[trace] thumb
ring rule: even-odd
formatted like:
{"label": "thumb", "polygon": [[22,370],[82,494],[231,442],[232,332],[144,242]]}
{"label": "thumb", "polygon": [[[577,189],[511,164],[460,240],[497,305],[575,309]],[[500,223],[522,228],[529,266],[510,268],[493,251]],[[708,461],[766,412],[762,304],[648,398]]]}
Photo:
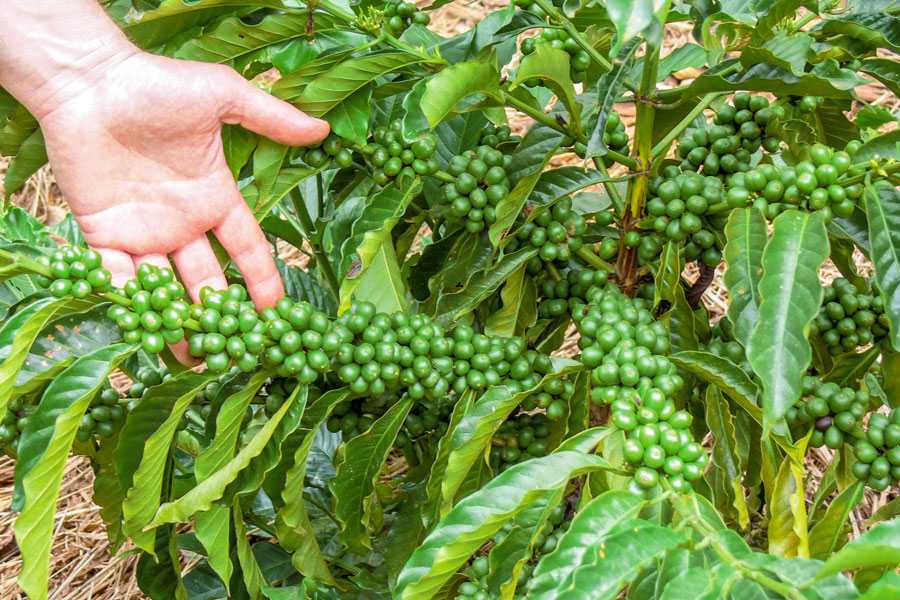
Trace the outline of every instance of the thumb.
{"label": "thumb", "polygon": [[234,72],[234,77],[230,79],[232,102],[232,108],[223,117],[223,121],[230,124],[238,124],[283,145],[302,146],[316,143],[326,138],[331,128],[326,121],[310,117],[290,104],[274,97]]}

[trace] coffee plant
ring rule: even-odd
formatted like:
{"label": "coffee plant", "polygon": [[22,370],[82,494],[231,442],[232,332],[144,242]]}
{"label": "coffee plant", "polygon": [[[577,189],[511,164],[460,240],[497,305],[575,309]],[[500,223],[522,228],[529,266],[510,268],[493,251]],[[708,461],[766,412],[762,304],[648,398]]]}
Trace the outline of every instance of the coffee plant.
{"label": "coffee plant", "polygon": [[[898,598],[900,588],[900,276],[900,133],[881,133],[897,116],[857,96],[857,87],[873,80],[900,94],[900,64],[883,56],[900,51],[900,8],[888,0],[735,2],[619,0],[516,0],[451,39],[428,30],[432,12],[448,2],[245,0],[111,0],[103,4],[132,40],[151,53],[230,65],[248,79],[274,69],[270,92],[331,124],[332,134],[314,147],[289,149],[232,125],[222,128],[224,153],[241,191],[273,246],[292,246],[309,258],[303,268],[277,261],[288,294],[271,307],[255,307],[234,264],[222,262],[230,287],[189,297],[174,270],[141,264],[134,279],[117,288],[71,217],[47,228],[20,209],[7,206],[0,224],[0,450],[15,460],[15,538],[24,560],[18,582],[30,599],[47,600],[55,505],[69,453],[88,457],[96,475],[92,492],[113,548],[141,553],[134,576],[152,599],[461,599]],[[11,157],[4,187],[12,195],[47,159],[37,121],[0,90],[0,152]],[[727,315],[711,314],[701,301],[718,268],[728,295]],[[692,23],[693,40],[661,56],[664,27]],[[168,346],[181,342],[203,367],[181,366]],[[810,449],[831,460],[820,478],[805,468]],[[689,67],[700,75],[675,87],[670,76]],[[511,113],[529,117],[527,130],[510,130]]]}

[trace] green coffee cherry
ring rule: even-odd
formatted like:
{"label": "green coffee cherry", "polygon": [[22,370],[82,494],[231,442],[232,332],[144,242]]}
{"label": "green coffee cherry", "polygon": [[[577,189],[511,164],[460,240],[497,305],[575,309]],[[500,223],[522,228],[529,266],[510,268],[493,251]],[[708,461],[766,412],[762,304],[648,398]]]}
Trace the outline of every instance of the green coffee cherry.
{"label": "green coffee cherry", "polygon": [[817,334],[832,355],[856,352],[858,347],[876,343],[887,335],[889,328],[889,322],[885,313],[884,302],[872,279],[868,280],[865,291],[861,291],[845,278],[838,278],[824,288],[823,300],[819,313],[811,325],[811,334]]}

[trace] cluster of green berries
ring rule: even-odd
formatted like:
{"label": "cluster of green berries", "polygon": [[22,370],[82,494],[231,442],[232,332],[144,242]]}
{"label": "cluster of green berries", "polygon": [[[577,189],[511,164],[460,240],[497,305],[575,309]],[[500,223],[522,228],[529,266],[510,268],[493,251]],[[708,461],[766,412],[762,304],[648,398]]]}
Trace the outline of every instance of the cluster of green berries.
{"label": "cluster of green berries", "polygon": [[424,398],[410,410],[397,437],[396,445],[402,449],[408,457],[409,453],[408,448],[417,441],[424,443],[435,449],[439,440],[449,430],[449,422],[457,397],[450,394],[433,399]]}
{"label": "cluster of green berries", "polygon": [[866,481],[867,485],[877,491],[883,491],[890,485],[900,485],[900,410],[894,408],[888,416],[881,413],[873,413],[868,420],[865,439],[858,440],[855,445],[854,451],[857,461],[852,468],[854,475],[860,480]]}
{"label": "cluster of green berries", "polygon": [[835,355],[847,352],[855,352],[858,346],[866,346],[883,338],[888,332],[889,324],[884,309],[884,301],[870,279],[865,292],[861,292],[850,282],[843,278],[837,278],[828,286],[824,287],[823,302],[819,313],[811,325],[811,334],[819,334],[830,354]]}
{"label": "cluster of green berries", "polygon": [[734,94],[733,104],[726,104],[719,108],[710,127],[699,127],[686,130],[678,146],[678,155],[682,160],[682,169],[698,171],[702,168],[704,175],[722,175],[750,170],[751,156],[762,147],[768,153],[778,152],[780,141],[774,132],[778,121],[784,114],[782,106],[771,106],[764,96],[752,96],[744,91]]}
{"label": "cluster of green berries", "polygon": [[727,219],[728,206],[722,181],[712,176],[703,176],[693,171],[679,172],[676,167],[667,167],[665,176],[655,176],[649,183],[648,187],[651,197],[646,206],[647,219],[652,219],[651,226],[654,231],[672,241],[685,243],[685,256],[687,261],[700,260],[712,268],[721,263],[722,255],[715,232],[722,229]]}
{"label": "cluster of green berries", "polygon": [[586,234],[587,226],[584,218],[572,210],[572,203],[570,197],[564,197],[548,209],[535,209],[536,216],[531,220],[522,219],[520,227],[507,246],[508,251],[512,252],[521,247],[532,247],[540,250],[531,265],[531,272],[540,272],[542,263],[557,261],[563,265],[567,264],[573,253],[578,251],[583,245],[582,235]]}
{"label": "cluster of green berries", "polygon": [[646,301],[640,298],[632,299],[621,293],[614,284],[609,283],[603,288],[592,288],[589,293],[589,304],[573,316],[581,336],[579,344],[582,350],[581,361],[591,372],[591,400],[597,405],[607,405],[618,399],[630,399],[635,392],[653,388],[660,389],[667,396],[671,396],[683,387],[683,380],[676,372],[676,367],[664,355],[669,349],[668,331],[664,323],[653,320]]}
{"label": "cluster of green berries", "polygon": [[[586,71],[591,62],[590,56],[565,30],[548,28],[542,30],[539,36],[524,39],[520,46],[521,53],[526,56],[535,52],[539,45],[548,44],[552,47],[564,50],[570,55],[570,78],[575,83],[583,82],[586,77]],[[627,145],[627,136],[625,141]]]}
{"label": "cluster of green berries", "polygon": [[[611,111],[606,122],[602,139],[608,149],[627,156],[630,152],[628,144],[629,140],[624,122],[615,111]],[[560,145],[573,151],[582,159],[586,158],[587,145],[569,136],[564,138]],[[589,119],[586,127],[589,131],[594,129],[599,115],[595,114]],[[608,167],[612,165],[614,161],[607,156],[602,156],[602,163]]]}
{"label": "cluster of green berries", "polygon": [[[194,333],[188,337],[188,350],[193,357],[205,359],[209,370],[214,373],[222,373],[228,370],[234,360],[240,369],[246,372],[254,370],[259,363],[259,357],[266,345],[272,343],[272,339],[266,337],[267,321],[260,318],[253,303],[247,300],[247,294],[244,287],[234,283],[227,290],[215,291],[208,287],[201,289],[201,303],[191,305],[189,315],[199,326],[199,332]],[[276,316],[271,309],[267,309],[268,316],[273,320]]]}
{"label": "cluster of green berries", "polygon": [[122,400],[107,378],[103,383],[101,389],[91,400],[90,406],[82,417],[75,435],[77,441],[86,442],[96,439],[100,440],[111,437],[124,422],[128,412],[136,402],[130,396]]}
{"label": "cluster of green berries", "polygon": [[379,127],[375,129],[369,142],[363,150],[367,160],[374,168],[372,178],[378,184],[384,186],[403,173],[413,176],[431,175],[439,171],[440,166],[435,156],[437,145],[437,137],[430,133],[414,140],[406,138],[402,133],[402,123],[399,118],[390,123],[389,127]]}
{"label": "cluster of green berries", "polygon": [[483,129],[478,133],[477,142],[477,146],[487,146],[498,150],[502,144],[515,144],[521,141],[521,136],[516,135],[512,135],[509,125],[502,125],[497,127],[490,127]]}
{"label": "cluster of green berries", "polygon": [[329,161],[333,161],[336,165],[343,168],[350,167],[353,163],[353,158],[351,150],[345,147],[345,140],[336,134],[332,133],[324,140],[316,144],[305,147],[303,153],[303,159],[305,163],[315,168],[324,167]]}
{"label": "cluster of green berries", "polygon": [[526,349],[524,341],[517,337],[488,336],[475,333],[470,326],[458,326],[450,334],[453,344],[451,355],[454,359],[452,371],[456,378],[451,387],[460,395],[469,388],[479,391],[487,387],[502,383],[514,393],[533,388],[539,384],[544,375],[551,372],[552,364],[549,356],[541,354],[534,350]]}
{"label": "cluster of green berries", "polygon": [[806,375],[802,382],[802,397],[786,412],[786,420],[790,428],[801,429],[803,434],[813,428],[809,446],[818,447],[825,445],[832,449],[840,449],[848,436],[855,437],[861,432],[862,419],[868,411],[869,395],[864,390],[856,391],[848,387],[842,388],[834,382],[823,383],[818,377]]}
{"label": "cluster of green berries", "polygon": [[128,281],[122,289],[115,291],[118,295],[128,298],[130,305],[114,304],[108,309],[108,317],[117,324],[124,341],[128,343],[140,343],[145,351],[150,354],[157,354],[162,351],[166,344],[174,344],[185,338],[184,323],[190,318],[191,306],[185,301],[186,294],[183,286],[175,279],[173,271],[168,268],[160,268],[144,262],[137,268],[137,277]]}
{"label": "cluster of green berries", "polygon": [[38,276],[38,281],[41,286],[49,289],[50,293],[56,297],[63,297],[69,295],[79,298],[84,298],[93,293],[101,293],[109,290],[111,283],[111,273],[102,267],[102,258],[99,252],[93,249],[69,246],[59,250],[55,250],[51,256],[41,256],[37,261],[50,270],[50,276]]}
{"label": "cluster of green berries", "polygon": [[799,111],[806,114],[811,113],[817,109],[822,104],[823,98],[815,96],[803,96],[797,100],[796,105]]}
{"label": "cluster of green berries", "polygon": [[733,331],[733,326],[727,317],[723,317],[713,325],[711,332],[711,338],[709,343],[701,346],[701,350],[722,357],[726,358],[738,366],[746,373],[753,373],[752,367],[747,359],[744,347],[734,338]]}
{"label": "cluster of green berries", "polygon": [[467,230],[474,233],[482,230],[496,221],[496,206],[510,193],[511,187],[505,169],[511,157],[487,145],[480,145],[474,150],[453,157],[447,168],[448,173],[457,179],[453,182],[445,183],[438,195],[438,202],[445,206],[445,213],[450,223],[464,223]]}
{"label": "cluster of green berries", "polygon": [[624,458],[635,471],[628,488],[633,494],[644,495],[658,484],[660,476],[666,477],[673,489],[679,492],[687,492],[691,483],[702,476],[708,457],[702,446],[694,441],[690,431],[692,418],[689,412],[676,409],[674,402],[659,389],[648,388],[628,399],[618,399],[611,404],[611,419],[616,426],[626,432],[626,440],[623,449]]}
{"label": "cluster of green berries", "polygon": [[574,383],[567,378],[549,380],[542,385],[539,391],[529,396],[522,402],[521,409],[530,413],[536,409],[543,409],[548,420],[555,422],[560,420],[566,415],[568,403],[574,393]]}
{"label": "cluster of green berries", "polygon": [[[546,19],[548,16],[544,10],[533,0],[515,0],[515,5],[534,14],[542,19]],[[559,9],[563,9],[564,1],[562,0],[552,0],[552,5]]]}
{"label": "cluster of green berries", "polygon": [[492,441],[492,445],[489,456],[489,464],[495,472],[501,472],[514,465],[534,457],[545,456],[551,449],[547,440],[551,432],[549,417],[544,412],[531,415],[524,413],[517,416],[512,416],[500,426]]}
{"label": "cluster of green berries", "polygon": [[570,269],[564,278],[558,281],[549,278],[540,286],[540,294],[542,299],[538,305],[538,315],[542,318],[554,318],[573,313],[581,306],[586,304],[588,291],[592,287],[603,287],[608,282],[608,274],[603,271],[586,269],[582,270]]}
{"label": "cluster of green berries", "polygon": [[0,423],[0,451],[14,460],[17,456],[17,452],[21,434],[27,426],[33,413],[36,409],[36,405],[28,401],[22,395],[9,400],[6,411]]}
{"label": "cluster of green berries", "polygon": [[266,418],[270,418],[281,409],[287,399],[294,391],[298,384],[297,380],[293,378],[276,377],[268,381],[264,387],[257,395],[254,402],[262,412]]}
{"label": "cluster of green berries", "polygon": [[[522,567],[517,578],[514,600],[525,600],[526,592],[534,568],[543,556],[553,552],[558,545],[561,537],[568,531],[571,521],[566,519],[566,507],[565,503],[554,509],[535,540],[530,559]],[[486,555],[475,558],[465,573],[468,579],[458,587],[456,600],[491,600],[492,596],[487,582],[490,571],[490,560]],[[516,527],[513,521],[507,521],[491,539],[492,547],[499,546],[507,536],[514,532]]]}
{"label": "cluster of green berries", "polygon": [[381,394],[387,390],[396,390],[403,386],[414,400],[420,400],[427,395],[434,397],[445,395],[449,390],[449,378],[452,361],[449,357],[452,346],[441,327],[425,315],[407,315],[401,312],[390,314],[377,312],[373,304],[366,302],[356,302],[335,321],[335,329],[341,338],[334,357],[334,370],[339,380],[357,394]]}
{"label": "cluster of green berries", "polygon": [[412,3],[399,0],[385,0],[385,4],[383,10],[384,24],[386,28],[392,35],[397,36],[401,35],[408,27],[414,23],[426,26],[430,23],[430,17],[427,12],[421,11]]}

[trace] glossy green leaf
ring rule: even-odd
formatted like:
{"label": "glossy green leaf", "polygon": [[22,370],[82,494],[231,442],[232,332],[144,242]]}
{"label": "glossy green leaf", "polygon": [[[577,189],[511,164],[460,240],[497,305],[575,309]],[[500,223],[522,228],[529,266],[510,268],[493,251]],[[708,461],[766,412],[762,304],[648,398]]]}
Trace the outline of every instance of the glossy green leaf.
{"label": "glossy green leaf", "polygon": [[81,419],[106,377],[133,349],[127,344],[117,344],[102,348],[78,359],[48,387],[22,436],[19,447],[19,457],[16,467],[16,506],[21,512],[14,526],[17,543],[22,553],[23,565],[19,575],[19,584],[28,596],[36,600],[46,600],[47,594],[55,510],[65,465]]}
{"label": "glossy green leaf", "polygon": [[804,466],[789,457],[783,460],[774,483],[769,510],[769,523],[768,532],[770,553],[782,557],[800,556],[805,558],[809,556],[805,495],[805,489],[803,484]]}
{"label": "glossy green leaf", "polygon": [[[734,423],[727,402],[717,389],[709,387],[706,394],[706,422],[713,436],[713,443],[711,457],[714,468],[719,471],[715,481],[721,484],[721,489],[715,490],[717,499],[721,497],[727,498],[729,503],[729,512],[733,511],[741,528],[749,527],[750,515],[744,495],[743,480],[744,472],[738,455]],[[708,470],[707,475],[712,474]]]}
{"label": "glossy green leaf", "polygon": [[488,388],[467,412],[462,417],[458,425],[449,432],[447,463],[440,471],[432,470],[432,480],[435,484],[440,480],[440,486],[429,484],[429,500],[434,501],[440,497],[439,514],[442,518],[451,510],[453,501],[465,476],[478,460],[484,460],[485,450],[491,438],[503,422],[522,401],[548,381],[561,378],[568,374],[582,369],[580,363],[567,359],[553,358],[554,364],[553,371],[545,376],[537,386],[514,394],[505,386],[501,385]]}
{"label": "glossy green leaf", "polygon": [[541,497],[546,490],[558,489],[566,485],[569,479],[584,473],[609,468],[609,464],[599,457],[571,451],[565,451],[517,464],[503,472],[481,489],[460,501],[439,523],[413,554],[400,574],[394,593],[394,598],[424,600],[435,597],[437,591],[470,557],[487,540],[502,527],[503,523],[529,506],[534,498]]}
{"label": "glossy green leaf", "polygon": [[887,182],[879,182],[873,185],[866,185],[867,212],[869,224],[869,235],[872,246],[872,259],[875,265],[875,277],[885,302],[885,309],[890,325],[890,337],[892,345],[896,348],[900,348],[900,243],[897,239],[897,233],[900,229],[900,192]]}
{"label": "glossy green leaf", "polygon": [[516,73],[516,78],[511,89],[528,81],[538,80],[552,91],[566,108],[569,116],[568,122],[574,136],[581,133],[580,117],[582,108],[575,103],[575,90],[570,75],[570,55],[563,49],[554,47],[549,44],[538,44],[534,52],[523,57]]}
{"label": "glossy green leaf", "polygon": [[[134,543],[148,552],[152,552],[155,537],[154,532],[143,530],[151,521],[161,501],[163,474],[170,459],[171,446],[180,420],[196,396],[203,390],[210,378],[186,371],[147,393],[129,417],[121,437],[128,442],[119,446],[116,455],[117,468],[123,474],[121,482],[126,495],[123,505],[124,532],[132,538]],[[161,404],[169,409],[155,414]]]}
{"label": "glossy green leaf", "polygon": [[280,459],[280,445],[285,436],[298,425],[306,405],[307,387],[298,385],[279,410],[254,432],[233,458],[213,472],[204,480],[186,494],[174,501],[161,504],[148,526],[152,527],[167,523],[185,522],[197,511],[209,510],[215,502],[224,498],[229,500],[238,494],[254,491],[261,485],[266,472],[275,466]]}
{"label": "glossy green leaf", "polygon": [[[653,23],[655,17],[657,29],[661,29],[661,25],[665,22],[665,14],[668,10],[669,3],[660,0],[611,0],[605,4],[610,19],[615,26],[618,36],[615,46],[611,54],[615,56],[619,47],[637,35],[643,33],[647,36],[647,31]],[[659,37],[660,33],[656,33],[654,37]]]}
{"label": "glossy green leaf", "polygon": [[762,424],[762,412],[757,403],[757,399],[759,391],[758,386],[736,365],[727,358],[706,352],[694,351],[678,352],[670,356],[670,360],[679,367],[686,370],[719,388],[736,402],[755,419],[758,423]]}
{"label": "glossy green leaf", "polygon": [[759,283],[763,273],[762,261],[764,248],[767,240],[767,224],[765,218],[759,210],[751,207],[734,209],[731,213],[724,231],[728,241],[722,254],[728,267],[724,277],[724,282],[729,294],[728,318],[734,326],[735,338],[742,344],[746,346],[758,321]]}
{"label": "glossy green leaf", "polygon": [[510,193],[499,202],[496,207],[496,220],[489,228],[490,239],[493,245],[497,246],[513,225],[521,213],[523,208],[541,177],[553,154],[549,153],[544,156],[541,165],[519,179]]}
{"label": "glossy green leaf", "polygon": [[498,335],[504,337],[511,337],[520,329],[518,325],[521,318],[530,308],[526,303],[525,283],[526,277],[526,266],[522,265],[511,277],[506,280],[500,293],[502,308],[491,314],[485,322],[485,335]]}
{"label": "glossy green leaf", "polygon": [[21,189],[29,178],[43,166],[48,160],[42,132],[38,129],[24,140],[18,153],[8,164],[4,180],[5,193],[8,200],[13,194]]}
{"label": "glossy green leaf", "polygon": [[475,94],[499,94],[499,74],[495,63],[479,60],[450,65],[426,80],[425,90],[420,102],[421,108],[432,129],[452,115],[454,110],[461,101]]}
{"label": "glossy green leaf", "polygon": [[764,271],[759,283],[760,302],[758,324],[751,335],[747,347],[747,356],[755,372],[763,383],[762,405],[764,434],[768,434],[772,427],[800,397],[801,377],[811,362],[811,351],[807,336],[810,322],[817,315],[823,292],[818,277],[818,269],[829,255],[829,244],[822,218],[818,213],[807,214],[792,210],[783,213],[775,219],[772,237],[766,245],[762,260]]}
{"label": "glossy green leaf", "polygon": [[597,120],[593,128],[589,133],[587,144],[586,157],[603,156],[608,152],[608,147],[603,140],[609,115],[612,110],[614,104],[621,93],[623,84],[634,60],[634,56],[640,44],[632,43],[627,45],[624,55],[618,58],[611,71],[600,77],[596,86],[599,96]]}
{"label": "glossy green leaf", "polygon": [[141,589],[145,593],[153,600],[188,600],[188,594],[181,577],[177,540],[173,527],[166,527],[156,530],[153,542],[153,550],[155,554],[143,553],[138,561],[135,571],[135,577]]}
{"label": "glossy green leaf", "polygon": [[637,518],[645,502],[627,492],[609,491],[595,498],[577,513],[565,535],[561,538],[555,551],[543,558],[535,569],[529,584],[527,597],[534,600],[596,598],[616,598],[623,587],[637,576],[640,570],[686,540],[685,536],[669,529]]}
{"label": "glossy green leaf", "polygon": [[329,481],[329,487],[335,499],[335,514],[342,525],[341,538],[346,547],[355,552],[365,554],[371,546],[368,531],[375,486],[383,465],[414,401],[408,397],[396,403],[375,422],[370,429],[350,440],[345,446],[343,460],[338,466],[336,476]]}
{"label": "glossy green leaf", "polygon": [[853,486],[844,490],[832,500],[822,520],[809,531],[809,545],[810,557],[822,560],[827,560],[847,542],[850,528],[849,522],[850,514],[863,499],[864,482],[860,481]]}
{"label": "glossy green leaf", "polygon": [[505,256],[486,272],[480,270],[471,273],[465,285],[460,291],[441,295],[437,302],[436,315],[435,320],[442,325],[448,326],[464,315],[470,312],[504,282],[537,254],[538,249],[533,247],[522,249]]}
{"label": "glossy green leaf", "polygon": [[819,579],[838,573],[855,569],[900,564],[900,545],[897,541],[900,537],[900,519],[893,519],[877,525],[873,528],[859,537],[851,541],[843,548],[826,560],[825,564],[818,576]]}

